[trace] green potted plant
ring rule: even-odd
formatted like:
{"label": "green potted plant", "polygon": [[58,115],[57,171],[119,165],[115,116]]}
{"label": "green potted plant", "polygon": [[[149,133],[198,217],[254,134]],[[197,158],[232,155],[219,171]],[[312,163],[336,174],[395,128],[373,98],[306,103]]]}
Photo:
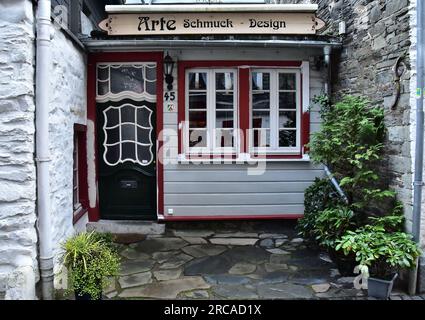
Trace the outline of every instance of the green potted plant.
{"label": "green potted plant", "polygon": [[343,205],[339,205],[333,208],[329,208],[319,213],[315,220],[313,232],[318,243],[328,251],[332,260],[336,265],[339,271],[342,276],[352,276],[356,265],[355,257],[351,255],[344,256],[335,250],[337,242],[348,230],[355,230],[356,228],[354,213],[349,207]]}
{"label": "green potted plant", "polygon": [[388,232],[384,226],[379,225],[368,225],[355,231],[350,231],[337,242],[336,250],[342,250],[346,255],[355,254],[361,271],[364,276],[368,278],[368,292],[369,296],[383,299],[388,299],[391,293],[394,282],[400,270],[413,268],[420,253],[418,246],[412,239],[410,235],[403,232]]}
{"label": "green potted plant", "polygon": [[119,256],[113,248],[108,236],[94,232],[89,233],[83,233],[73,236],[62,245],[64,252],[62,259],[64,266],[68,269],[69,283],[68,291],[74,290],[76,300],[101,300],[103,288],[108,285],[109,278],[117,275],[119,269],[120,261]]}

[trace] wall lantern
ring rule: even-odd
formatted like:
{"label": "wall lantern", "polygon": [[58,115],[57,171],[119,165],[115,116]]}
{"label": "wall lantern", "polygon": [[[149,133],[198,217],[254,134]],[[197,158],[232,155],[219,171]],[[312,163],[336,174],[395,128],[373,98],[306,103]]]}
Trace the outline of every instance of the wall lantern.
{"label": "wall lantern", "polygon": [[167,54],[165,58],[164,59],[164,64],[165,82],[166,82],[168,86],[167,87],[168,91],[172,90],[173,88],[173,84],[174,80],[173,76],[174,62],[167,52]]}

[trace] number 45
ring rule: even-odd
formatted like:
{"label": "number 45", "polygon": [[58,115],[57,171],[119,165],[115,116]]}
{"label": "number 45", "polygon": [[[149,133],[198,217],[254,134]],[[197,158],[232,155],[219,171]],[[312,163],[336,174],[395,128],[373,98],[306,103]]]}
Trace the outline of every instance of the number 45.
{"label": "number 45", "polygon": [[175,101],[176,99],[176,97],[175,92],[166,92],[164,95],[165,100],[168,101]]}

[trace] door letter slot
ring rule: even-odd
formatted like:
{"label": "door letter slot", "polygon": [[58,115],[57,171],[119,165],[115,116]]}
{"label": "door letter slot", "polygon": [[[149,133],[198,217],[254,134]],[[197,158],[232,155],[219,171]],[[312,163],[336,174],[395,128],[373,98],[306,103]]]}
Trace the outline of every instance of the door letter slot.
{"label": "door letter slot", "polygon": [[137,189],[138,187],[138,182],[134,180],[122,180],[120,183],[121,190],[122,189]]}

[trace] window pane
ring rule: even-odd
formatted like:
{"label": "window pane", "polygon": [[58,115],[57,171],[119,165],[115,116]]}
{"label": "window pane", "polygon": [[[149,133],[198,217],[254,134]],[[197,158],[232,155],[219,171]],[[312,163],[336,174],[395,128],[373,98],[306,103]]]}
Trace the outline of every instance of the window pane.
{"label": "window pane", "polygon": [[216,128],[233,128],[234,123],[233,120],[233,115],[234,117],[233,111],[217,111],[216,114]]}
{"label": "window pane", "polygon": [[117,127],[113,129],[106,129],[106,144],[108,145],[115,144],[120,142],[120,129],[121,128]]}
{"label": "window pane", "polygon": [[216,130],[215,134],[216,138],[216,147],[220,148],[229,147],[234,147],[234,130],[228,130],[218,129],[220,130]]}
{"label": "window pane", "polygon": [[296,125],[297,115],[296,111],[286,111],[284,112],[279,112],[280,116],[279,117],[279,128],[296,128]]}
{"label": "window pane", "polygon": [[280,130],[279,133],[279,146],[282,147],[296,147],[296,145],[297,131],[295,130],[290,130],[292,131],[286,130]]}
{"label": "window pane", "polygon": [[107,148],[106,149],[105,160],[110,164],[117,164],[120,159],[120,145],[118,144],[119,145],[105,147]]}
{"label": "window pane", "polygon": [[270,141],[270,129],[253,129],[253,137],[254,147],[269,147],[271,146]]}
{"label": "window pane", "polygon": [[135,141],[135,125],[133,125],[125,124],[121,126],[121,131],[122,141],[127,140],[131,141]]}
{"label": "window pane", "polygon": [[146,107],[144,108],[137,108],[137,124],[145,128],[152,128],[153,126],[152,121],[152,113],[149,111],[153,111]]}
{"label": "window pane", "polygon": [[203,148],[207,147],[207,131],[205,130],[189,130],[189,147],[194,147]]}
{"label": "window pane", "polygon": [[293,93],[279,93],[279,108],[282,109],[296,109],[296,94],[295,92]]}
{"label": "window pane", "polygon": [[109,78],[109,66],[105,65],[99,65],[98,68],[97,76],[98,80],[108,80]]}
{"label": "window pane", "polygon": [[150,138],[151,132],[151,130],[149,129],[145,129],[138,127],[137,128],[137,142],[147,145],[149,145],[152,143]]}
{"label": "window pane", "polygon": [[270,75],[269,73],[257,72],[253,72],[252,75],[252,90],[270,90]]}
{"label": "window pane", "polygon": [[189,90],[206,90],[207,84],[207,73],[191,73],[193,72],[189,73]]}
{"label": "window pane", "polygon": [[137,145],[136,150],[137,148],[137,158],[140,163],[145,164],[149,163],[152,159],[151,146],[143,146]]}
{"label": "window pane", "polygon": [[191,92],[193,93],[189,93],[189,109],[206,109],[207,107],[207,94],[205,93],[195,93]]}
{"label": "window pane", "polygon": [[127,160],[136,160],[136,144],[134,143],[127,143],[125,142],[121,144],[122,150],[122,155],[121,159],[124,161]]}
{"label": "window pane", "polygon": [[296,88],[296,74],[286,73],[280,73],[279,76],[279,90],[295,90]]}
{"label": "window pane", "polygon": [[146,92],[151,95],[155,95],[156,93],[156,81],[154,82],[146,82]]}
{"label": "window pane", "polygon": [[98,93],[96,93],[100,96],[101,96],[105,95],[109,93],[109,82],[98,82]]}
{"label": "window pane", "polygon": [[104,111],[104,115],[106,115],[105,120],[105,126],[108,128],[114,127],[118,125],[119,124],[120,110],[115,108],[111,108],[106,111]]}
{"label": "window pane", "polygon": [[270,93],[268,92],[264,92],[266,93],[253,93],[253,109],[270,109]]}
{"label": "window pane", "polygon": [[234,86],[234,74],[231,72],[227,72],[225,73],[216,73],[216,90],[233,90]]}
{"label": "window pane", "polygon": [[253,128],[270,128],[270,112],[266,111],[254,111],[253,114]]}
{"label": "window pane", "polygon": [[134,123],[135,121],[135,109],[133,106],[127,105],[122,107],[121,108],[121,123],[127,122]]}
{"label": "window pane", "polygon": [[156,66],[155,64],[149,65],[149,64],[145,66],[145,75],[146,81],[151,82],[156,82],[157,74],[156,75],[157,71]]}
{"label": "window pane", "polygon": [[206,111],[190,111],[189,114],[189,127],[192,128],[206,128],[207,122],[207,115]]}
{"label": "window pane", "polygon": [[225,93],[217,93],[216,96],[216,109],[233,109],[234,107],[234,98],[233,93],[229,94]]}
{"label": "window pane", "polygon": [[123,66],[110,66],[111,74],[111,89],[112,93],[116,94],[125,91],[129,91],[137,93],[144,93],[144,84],[143,67]]}

